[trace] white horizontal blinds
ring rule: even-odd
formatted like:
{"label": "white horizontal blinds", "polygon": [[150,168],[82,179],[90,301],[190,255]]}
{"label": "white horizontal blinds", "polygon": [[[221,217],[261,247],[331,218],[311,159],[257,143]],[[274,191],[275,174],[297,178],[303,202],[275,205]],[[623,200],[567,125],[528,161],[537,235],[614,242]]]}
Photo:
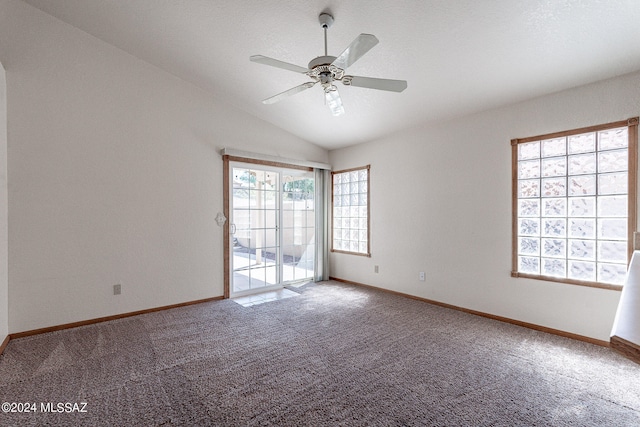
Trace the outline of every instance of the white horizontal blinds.
{"label": "white horizontal blinds", "polygon": [[629,249],[629,129],[626,125],[617,127],[518,143],[515,169],[516,173],[517,221],[515,227],[516,235],[517,273],[586,282],[622,285],[626,274]]}
{"label": "white horizontal blinds", "polygon": [[365,255],[370,255],[369,236],[369,176],[370,166],[337,172],[332,172],[332,250],[336,251]]}

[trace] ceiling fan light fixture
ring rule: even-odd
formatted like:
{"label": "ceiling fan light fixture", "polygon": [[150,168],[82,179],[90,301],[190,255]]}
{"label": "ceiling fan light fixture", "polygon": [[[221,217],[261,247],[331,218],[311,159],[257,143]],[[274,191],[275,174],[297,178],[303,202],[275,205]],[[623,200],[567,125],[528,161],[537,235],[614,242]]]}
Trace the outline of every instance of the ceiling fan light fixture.
{"label": "ceiling fan light fixture", "polygon": [[345,111],[343,106],[337,89],[335,85],[325,87],[325,101],[331,112],[334,116],[338,116],[343,115]]}

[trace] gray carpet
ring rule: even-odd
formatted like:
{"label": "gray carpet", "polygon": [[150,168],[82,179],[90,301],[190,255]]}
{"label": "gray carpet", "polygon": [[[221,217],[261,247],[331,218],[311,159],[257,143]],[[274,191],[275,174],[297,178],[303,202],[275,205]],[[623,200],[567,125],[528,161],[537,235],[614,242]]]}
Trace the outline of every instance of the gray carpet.
{"label": "gray carpet", "polygon": [[[229,300],[212,302],[11,341],[0,360],[0,402],[36,402],[38,413],[0,413],[0,425],[88,425],[97,426],[158,425],[267,426],[640,426],[640,366],[606,349],[372,290],[331,282],[300,288],[301,296],[245,308]],[[40,402],[87,402],[86,413],[41,413]]]}

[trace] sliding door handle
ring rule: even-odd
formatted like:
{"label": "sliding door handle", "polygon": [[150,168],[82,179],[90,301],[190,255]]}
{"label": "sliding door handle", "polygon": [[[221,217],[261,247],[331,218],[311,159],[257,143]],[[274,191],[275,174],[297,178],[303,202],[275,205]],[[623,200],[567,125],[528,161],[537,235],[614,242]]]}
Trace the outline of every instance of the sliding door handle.
{"label": "sliding door handle", "polygon": [[236,233],[236,225],[233,223],[231,223],[230,226],[230,234],[232,235]]}

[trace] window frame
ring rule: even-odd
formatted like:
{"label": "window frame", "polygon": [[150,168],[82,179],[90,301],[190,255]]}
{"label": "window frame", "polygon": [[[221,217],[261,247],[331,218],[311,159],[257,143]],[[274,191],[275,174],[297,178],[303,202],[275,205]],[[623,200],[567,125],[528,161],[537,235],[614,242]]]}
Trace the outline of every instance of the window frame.
{"label": "window frame", "polygon": [[[334,253],[350,254],[360,256],[371,257],[371,242],[370,202],[370,165],[358,167],[335,171],[331,171],[331,232],[330,230],[331,240],[330,251]],[[362,252],[357,252],[334,248],[334,223],[335,219],[334,210],[335,209],[334,200],[335,193],[334,188],[335,175],[340,174],[362,170],[367,170],[367,221],[367,249],[366,253]]]}
{"label": "window frame", "polygon": [[518,145],[524,143],[544,140],[618,128],[627,127],[628,135],[628,186],[627,195],[628,199],[627,216],[627,269],[634,249],[634,233],[637,227],[637,208],[638,130],[638,116],[626,120],[604,124],[524,138],[511,140],[512,154],[512,261],[511,277],[518,277],[584,286],[606,289],[620,290],[624,287],[621,285],[548,276],[538,274],[522,273],[518,271]]}

